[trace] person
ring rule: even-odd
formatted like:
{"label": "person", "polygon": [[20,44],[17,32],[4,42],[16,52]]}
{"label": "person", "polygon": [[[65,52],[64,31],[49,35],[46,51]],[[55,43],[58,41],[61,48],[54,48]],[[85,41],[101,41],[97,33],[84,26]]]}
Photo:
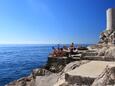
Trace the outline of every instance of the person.
{"label": "person", "polygon": [[78,49],[76,48],[73,49],[73,54],[78,54]]}
{"label": "person", "polygon": [[63,48],[60,48],[59,52],[59,56],[62,57],[64,56],[64,53]]}
{"label": "person", "polygon": [[70,54],[73,54],[74,47],[74,43],[71,43],[70,48],[69,46]]}
{"label": "person", "polygon": [[70,46],[70,49],[74,49],[74,43],[72,42]]}
{"label": "person", "polygon": [[57,57],[58,53],[57,49],[54,47],[52,47],[53,50],[52,57]]}

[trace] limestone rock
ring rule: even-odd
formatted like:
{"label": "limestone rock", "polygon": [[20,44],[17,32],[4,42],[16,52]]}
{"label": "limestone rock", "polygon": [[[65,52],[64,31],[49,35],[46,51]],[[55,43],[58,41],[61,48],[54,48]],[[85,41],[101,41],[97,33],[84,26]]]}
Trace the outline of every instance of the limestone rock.
{"label": "limestone rock", "polygon": [[105,52],[105,59],[111,59],[115,60],[115,47],[112,47],[108,48]]}
{"label": "limestone rock", "polygon": [[96,78],[92,85],[93,86],[109,86],[107,85],[111,86],[115,85],[115,65],[113,64],[114,65],[110,65],[106,66],[106,67],[102,73]]}
{"label": "limestone rock", "polygon": [[73,84],[69,84],[65,79],[65,74],[70,71],[71,71],[80,66],[89,62],[88,60],[83,60],[85,61],[77,61],[69,63],[60,74],[60,75],[57,81],[54,86],[77,86]]}
{"label": "limestone rock", "polygon": [[104,47],[98,50],[98,55],[100,56],[104,56],[106,52],[106,51],[108,48],[109,47]]}
{"label": "limestone rock", "polygon": [[53,74],[42,76],[37,76],[35,80],[35,86],[52,86],[56,83],[59,76],[58,74],[53,73]]}
{"label": "limestone rock", "polygon": [[92,84],[94,80],[95,79],[103,72],[107,65],[109,65],[114,64],[115,67],[115,64],[114,62],[97,61],[92,61],[88,63],[80,66],[81,67],[76,68],[73,70],[66,73],[65,78],[66,81],[71,84],[72,84],[87,85],[88,85],[88,86]]}
{"label": "limestone rock", "polygon": [[37,68],[39,69],[35,69],[31,72],[33,73],[31,74],[33,78],[36,78],[36,76],[43,76],[52,74],[53,73],[47,70],[42,68]]}
{"label": "limestone rock", "polygon": [[99,44],[105,44],[110,45],[115,44],[115,30],[105,30],[105,31],[101,33],[99,38],[100,38]]}

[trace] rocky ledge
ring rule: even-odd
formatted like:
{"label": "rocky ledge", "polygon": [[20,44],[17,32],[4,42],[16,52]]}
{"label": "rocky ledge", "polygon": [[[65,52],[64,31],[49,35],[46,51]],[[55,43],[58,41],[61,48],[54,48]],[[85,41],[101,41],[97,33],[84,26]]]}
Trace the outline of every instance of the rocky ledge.
{"label": "rocky ledge", "polygon": [[80,59],[74,59],[79,57],[76,55],[78,57],[70,57],[72,58],[62,57],[54,58],[50,57],[49,56],[48,61],[45,67],[43,68],[34,69],[30,76],[21,78],[21,79],[14,81],[6,85],[7,86],[79,86],[83,85],[88,86],[100,86],[115,85],[115,66],[114,62],[115,58],[115,48],[114,46],[110,46],[94,45],[95,46],[90,46],[89,45],[88,50],[82,50],[78,51],[81,52],[82,56],[81,55]]}

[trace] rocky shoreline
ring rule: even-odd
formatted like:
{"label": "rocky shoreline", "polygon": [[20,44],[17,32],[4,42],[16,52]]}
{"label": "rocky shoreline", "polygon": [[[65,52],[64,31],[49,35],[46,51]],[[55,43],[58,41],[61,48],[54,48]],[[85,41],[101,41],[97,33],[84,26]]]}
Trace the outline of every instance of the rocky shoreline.
{"label": "rocky shoreline", "polygon": [[[88,46],[89,48],[88,52],[87,50],[79,51],[80,53],[81,51],[83,55],[81,59],[78,60],[78,59],[75,60],[74,58],[69,59],[65,57],[55,58],[50,57],[49,56],[48,61],[45,67],[43,68],[34,69],[32,73],[28,77],[24,77],[18,80],[12,82],[5,86],[80,86],[78,82],[76,82],[80,80],[79,78],[77,81],[78,75],[77,77],[77,72],[75,72],[75,75],[72,73],[71,72],[78,69],[79,68],[83,65],[92,62],[96,61],[98,63],[99,61],[102,65],[103,62],[107,63],[105,62],[109,62],[111,63],[115,61],[115,57],[114,53],[115,51],[115,47],[111,46],[93,45],[95,46]],[[96,78],[94,79],[91,78],[87,80],[85,77],[83,78],[86,82],[85,83],[83,82],[80,84],[85,84],[85,86],[89,86],[90,85],[95,86],[97,85],[92,85],[96,79]],[[106,64],[107,67],[110,64]],[[106,68],[103,68],[103,72],[105,69]],[[115,64],[113,68],[114,70],[115,66]],[[95,76],[98,78],[100,76]],[[82,75],[79,76],[80,77],[82,77]],[[103,85],[99,85],[97,86],[101,86]],[[98,73],[101,74],[101,73],[102,72]],[[87,83],[88,81],[89,85]],[[77,58],[79,57],[75,57]],[[114,84],[115,86],[115,83]]]}
{"label": "rocky shoreline", "polygon": [[[59,57],[54,57],[50,56],[48,57],[48,61],[45,67],[36,69],[34,69],[32,73],[28,77],[24,77],[18,80],[16,80],[6,85],[7,86],[115,86],[115,31],[114,27],[111,27],[114,22],[109,20],[113,20],[111,19],[110,19],[106,22],[111,22],[107,24],[109,28],[108,28],[103,32],[101,33],[99,43],[95,45],[89,46],[85,48],[81,47],[81,49],[78,49],[77,54],[72,55],[65,57],[67,56]],[[108,9],[107,12],[107,18],[112,18],[114,12],[115,14],[115,9]]]}

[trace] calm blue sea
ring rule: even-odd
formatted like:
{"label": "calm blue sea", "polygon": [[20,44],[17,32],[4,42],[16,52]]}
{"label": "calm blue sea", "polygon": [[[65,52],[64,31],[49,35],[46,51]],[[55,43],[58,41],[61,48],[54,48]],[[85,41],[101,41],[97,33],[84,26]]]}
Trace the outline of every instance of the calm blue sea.
{"label": "calm blue sea", "polygon": [[[33,69],[37,68],[42,67],[46,64],[48,55],[51,51],[52,50],[52,46],[57,46],[55,45],[0,45],[0,86],[3,86],[8,83],[14,80],[16,80],[22,77],[27,76],[31,73],[32,69]],[[85,46],[87,46],[86,44]]]}
{"label": "calm blue sea", "polygon": [[51,49],[53,45],[0,45],[0,86],[3,86],[8,83],[14,80],[18,79],[22,77],[27,76],[31,73],[32,69],[36,68],[41,67],[46,64],[48,54],[49,54],[50,51],[51,53]]}

